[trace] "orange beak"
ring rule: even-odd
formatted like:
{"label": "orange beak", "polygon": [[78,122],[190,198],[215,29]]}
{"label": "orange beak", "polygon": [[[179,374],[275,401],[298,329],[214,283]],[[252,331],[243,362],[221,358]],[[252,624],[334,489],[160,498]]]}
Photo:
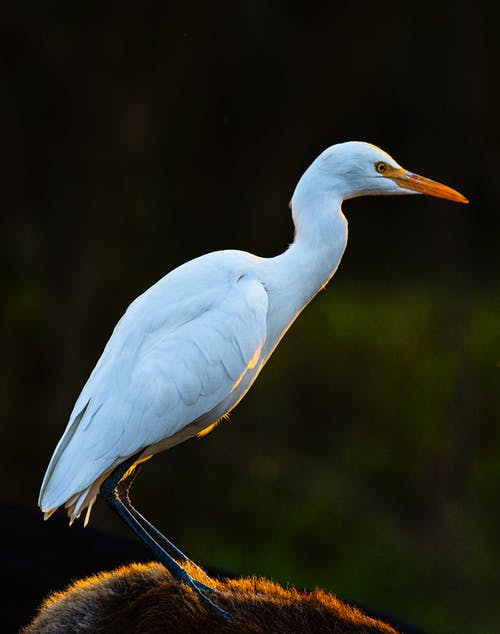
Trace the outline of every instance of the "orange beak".
{"label": "orange beak", "polygon": [[462,203],[469,203],[468,199],[457,191],[447,186],[427,178],[412,173],[403,169],[395,170],[391,174],[387,174],[399,187],[421,193],[427,195],[446,199]]}

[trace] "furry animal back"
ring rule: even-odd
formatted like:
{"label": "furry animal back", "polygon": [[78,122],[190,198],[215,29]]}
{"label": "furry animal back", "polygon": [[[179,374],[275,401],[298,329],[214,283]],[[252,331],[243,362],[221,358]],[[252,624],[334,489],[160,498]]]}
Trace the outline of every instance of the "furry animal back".
{"label": "furry animal back", "polygon": [[207,578],[200,569],[191,565],[186,566],[193,578],[210,583],[219,593],[217,597],[219,605],[233,615],[234,621],[225,620],[206,608],[191,589],[175,582],[163,566],[155,563],[145,564],[134,564],[78,581],[62,592],[53,594],[44,601],[37,616],[20,634],[65,634],[76,631],[82,634],[164,634],[169,631],[178,634],[205,634],[210,631],[225,634],[315,633],[328,632],[343,634],[398,634],[392,627],[365,615],[360,611],[345,604],[334,596],[319,589],[309,592],[283,587],[268,580],[255,578],[229,579],[222,581]]}

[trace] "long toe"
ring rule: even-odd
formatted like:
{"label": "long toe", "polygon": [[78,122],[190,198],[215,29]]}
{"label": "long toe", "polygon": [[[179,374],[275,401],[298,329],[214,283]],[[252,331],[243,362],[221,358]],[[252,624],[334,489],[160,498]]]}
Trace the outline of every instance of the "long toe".
{"label": "long toe", "polygon": [[198,591],[204,594],[218,594],[218,592],[215,588],[208,586],[201,582],[194,579],[192,579],[193,583],[193,585],[196,589]]}
{"label": "long toe", "polygon": [[213,588],[211,588],[191,578],[191,581],[186,584],[191,587],[197,594],[201,602],[205,604],[208,608],[220,616],[230,621],[234,620],[233,616],[229,613],[218,606],[210,599],[206,596],[205,592],[209,591],[208,592],[212,594],[220,594]]}

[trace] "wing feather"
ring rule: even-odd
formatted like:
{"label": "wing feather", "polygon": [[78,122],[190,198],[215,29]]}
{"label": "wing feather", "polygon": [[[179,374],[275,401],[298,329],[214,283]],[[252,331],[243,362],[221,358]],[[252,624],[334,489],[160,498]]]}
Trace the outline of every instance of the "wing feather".
{"label": "wing feather", "polygon": [[[176,301],[175,287],[179,285],[179,274],[169,285],[167,276],[134,302],[117,325],[101,357],[78,398],[65,431],[54,453],[43,482],[39,502],[43,510],[50,511],[89,487],[104,473],[130,455],[169,436],[216,408],[230,397],[232,391],[247,371],[254,368],[266,337],[267,293],[260,281],[252,274],[231,275],[218,269],[211,272],[215,280],[201,280],[198,293],[180,293],[180,299]],[[189,276],[192,280],[192,266],[187,267]]]}

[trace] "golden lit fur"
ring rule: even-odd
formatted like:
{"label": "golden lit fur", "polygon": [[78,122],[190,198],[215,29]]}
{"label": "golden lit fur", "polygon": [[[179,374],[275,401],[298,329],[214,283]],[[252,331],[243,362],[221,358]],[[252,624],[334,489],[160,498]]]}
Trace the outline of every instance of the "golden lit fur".
{"label": "golden lit fur", "polygon": [[396,634],[395,630],[380,621],[368,617],[358,610],[347,605],[332,595],[320,590],[309,592],[283,587],[266,579],[248,578],[219,581],[207,577],[196,567],[187,565],[188,571],[194,578],[209,584],[220,592],[213,599],[219,606],[232,614],[235,621],[228,621],[218,616],[201,604],[196,594],[185,586],[174,582],[164,567],[156,563],[134,564],[78,581],[62,592],[55,593],[44,601],[37,616],[20,634],[65,634],[72,632],[99,634],[160,634],[251,633],[300,633],[373,634],[377,633]]}

